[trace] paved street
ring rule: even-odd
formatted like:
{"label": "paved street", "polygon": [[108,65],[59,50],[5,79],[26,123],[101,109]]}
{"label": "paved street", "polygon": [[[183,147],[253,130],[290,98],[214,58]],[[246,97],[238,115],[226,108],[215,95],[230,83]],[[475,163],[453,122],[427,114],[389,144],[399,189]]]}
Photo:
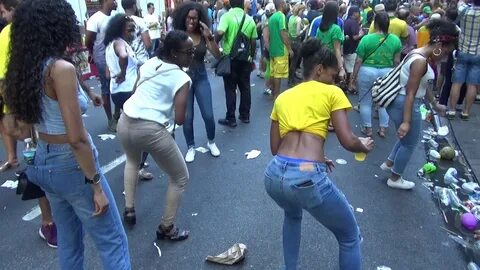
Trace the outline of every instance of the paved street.
{"label": "paved street", "polygon": [[[235,130],[217,125],[216,142],[222,153],[219,158],[197,152],[195,163],[189,164],[190,180],[178,214],[177,225],[191,230],[191,238],[181,243],[159,242],[163,257],[159,257],[153,243],[155,239],[155,230],[162,215],[167,179],[150,158],[150,169],[156,176],[153,181],[139,183],[136,200],[137,225],[131,230],[127,230],[133,269],[193,270],[202,269],[282,269],[282,250],[281,229],[284,215],[265,192],[263,182],[263,171],[271,156],[269,148],[269,115],[271,108],[270,98],[263,95],[263,82],[252,73],[252,107],[250,124],[240,124]],[[338,164],[331,177],[339,188],[344,192],[354,208],[361,208],[364,212],[355,212],[364,240],[362,247],[364,269],[374,269],[384,264],[394,270],[465,269],[466,264],[462,251],[441,228],[444,221],[428,190],[422,184],[415,174],[425,161],[424,149],[420,143],[404,178],[417,182],[416,188],[410,192],[389,189],[386,184],[387,175],[378,168],[393,146],[395,133],[391,127],[386,140],[375,137],[376,148],[363,163],[354,161],[353,154],[342,149],[333,133],[327,140],[327,154],[330,159],[343,159],[347,161],[346,165]],[[0,269],[59,269],[55,250],[48,247],[38,235],[40,217],[25,222],[22,218],[37,205],[35,201],[22,202],[14,190],[0,187],[0,224],[1,238]],[[302,231],[300,269],[338,269],[338,245],[333,235],[305,213]],[[90,108],[84,120],[99,151],[101,165],[105,166],[123,155],[118,139],[102,141],[97,135],[107,133],[105,116],[102,108]],[[205,257],[223,252],[238,241],[247,245],[248,251],[245,261],[235,266],[220,266],[205,262]],[[106,174],[115,196],[118,207],[123,212],[123,162]],[[223,84],[220,78],[211,76],[211,81],[214,100],[214,110],[216,119],[224,117],[225,107]],[[101,264],[88,236],[85,249],[86,269],[101,269]],[[205,146],[207,140],[202,119],[197,108],[195,122],[196,146]],[[360,134],[359,114],[353,111],[348,115],[356,133]],[[244,153],[254,149],[260,150],[261,154],[257,159],[247,160]],[[176,134],[181,149],[184,154],[186,147],[182,132],[179,128]],[[11,171],[0,175],[1,182],[15,178]],[[89,81],[94,86],[98,92],[97,81]],[[0,148],[0,157],[4,157],[4,150]],[[19,154],[23,145],[19,144]]]}

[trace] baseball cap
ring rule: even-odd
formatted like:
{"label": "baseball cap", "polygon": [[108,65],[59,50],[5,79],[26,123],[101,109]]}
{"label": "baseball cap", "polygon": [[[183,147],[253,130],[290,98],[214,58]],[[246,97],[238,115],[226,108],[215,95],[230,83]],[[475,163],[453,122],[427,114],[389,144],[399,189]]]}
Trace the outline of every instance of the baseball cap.
{"label": "baseball cap", "polygon": [[265,8],[265,11],[271,14],[272,13],[276,12],[276,9],[274,3],[268,3]]}
{"label": "baseball cap", "polygon": [[427,14],[431,14],[432,12],[431,8],[429,6],[425,6],[422,11],[423,13]]}
{"label": "baseball cap", "polygon": [[383,4],[378,4],[374,7],[374,11],[376,12],[380,12],[385,11],[385,5]]}

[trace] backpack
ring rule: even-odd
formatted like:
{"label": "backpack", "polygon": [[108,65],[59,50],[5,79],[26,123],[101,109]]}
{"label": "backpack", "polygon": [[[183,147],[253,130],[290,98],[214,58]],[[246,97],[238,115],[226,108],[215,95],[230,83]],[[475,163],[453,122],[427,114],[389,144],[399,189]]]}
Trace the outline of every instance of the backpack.
{"label": "backpack", "polygon": [[244,14],[241,22],[236,36],[234,40],[230,54],[231,59],[234,60],[247,62],[250,60],[251,52],[251,39],[246,36],[242,31],[242,30],[246,16],[246,14]]}

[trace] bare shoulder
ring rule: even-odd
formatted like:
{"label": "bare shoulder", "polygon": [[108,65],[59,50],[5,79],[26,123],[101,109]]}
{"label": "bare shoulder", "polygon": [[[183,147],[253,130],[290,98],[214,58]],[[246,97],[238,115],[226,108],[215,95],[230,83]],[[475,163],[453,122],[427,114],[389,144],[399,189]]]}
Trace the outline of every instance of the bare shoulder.
{"label": "bare shoulder", "polygon": [[76,70],[73,64],[65,60],[61,59],[59,59],[54,62],[51,67],[50,75],[52,79],[61,78],[68,78],[73,74],[74,77],[76,73]]}

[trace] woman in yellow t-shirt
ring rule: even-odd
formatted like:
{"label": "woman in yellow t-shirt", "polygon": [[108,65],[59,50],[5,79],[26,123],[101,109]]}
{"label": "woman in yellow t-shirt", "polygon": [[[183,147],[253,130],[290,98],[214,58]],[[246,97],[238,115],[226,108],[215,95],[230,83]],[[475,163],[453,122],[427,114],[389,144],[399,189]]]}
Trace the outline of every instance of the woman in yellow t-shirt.
{"label": "woman in yellow t-shirt", "polygon": [[304,209],[335,234],[340,246],[340,269],[360,269],[361,265],[360,245],[361,237],[354,215],[345,197],[328,178],[327,172],[334,168],[332,161],[325,158],[324,145],[327,134],[328,122],[332,120],[339,141],[348,151],[367,153],[373,149],[373,141],[369,138],[359,138],[354,135],[347,118],[347,110],[351,108],[351,104],[341,89],[333,84],[338,73],[338,62],[336,56],[317,39],[310,39],[304,43],[301,52],[303,60],[304,82],[284,92],[276,99],[271,116],[271,130],[270,139],[271,151],[274,157],[267,167],[265,173],[265,186],[268,194],[285,212],[283,235],[285,269],[296,269],[299,253],[302,213]]}

